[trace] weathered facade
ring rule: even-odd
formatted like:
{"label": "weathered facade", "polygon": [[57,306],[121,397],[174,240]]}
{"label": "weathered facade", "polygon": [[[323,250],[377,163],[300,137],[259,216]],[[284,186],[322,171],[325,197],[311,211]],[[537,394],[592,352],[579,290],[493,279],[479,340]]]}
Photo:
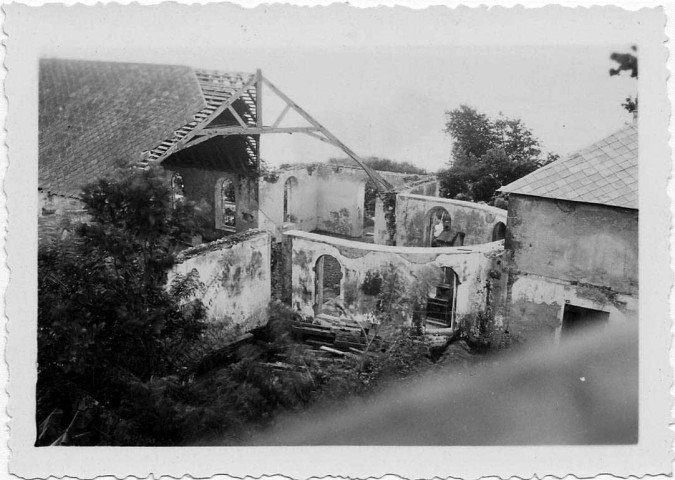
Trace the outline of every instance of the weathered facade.
{"label": "weathered facade", "polygon": [[185,250],[179,256],[170,276],[169,283],[179,274],[184,276],[195,270],[204,286],[199,296],[207,309],[209,321],[225,322],[233,326],[237,325],[246,330],[265,324],[267,320],[267,311],[271,296],[271,264],[270,233],[258,230],[249,231]]}
{"label": "weathered facade", "polygon": [[[365,322],[378,308],[378,299],[395,305],[391,316],[401,322],[410,322],[415,314],[426,317],[432,303],[448,302],[446,317],[438,318],[432,310],[426,325],[454,328],[463,317],[483,310],[501,290],[501,271],[502,241],[469,247],[426,248],[379,245],[291,230],[285,234],[292,255],[291,278],[293,308],[303,315],[310,317],[335,317]],[[328,259],[332,264],[329,272]]]}
{"label": "weathered facade", "polygon": [[506,219],[504,210],[493,207],[467,202],[436,197],[411,194],[398,194],[396,200],[396,246],[427,247],[432,245],[433,241],[434,219],[441,217],[444,230],[451,239],[461,232],[462,245],[475,245],[504,239],[498,234],[500,223],[503,227]]}
{"label": "weathered facade", "polygon": [[508,223],[506,245],[509,273],[508,289],[503,312],[511,331],[533,341],[540,338],[551,341],[587,327],[602,327],[637,320],[639,291],[637,165],[638,156],[637,127],[629,126],[573,156],[553,163],[503,188],[509,194]]}

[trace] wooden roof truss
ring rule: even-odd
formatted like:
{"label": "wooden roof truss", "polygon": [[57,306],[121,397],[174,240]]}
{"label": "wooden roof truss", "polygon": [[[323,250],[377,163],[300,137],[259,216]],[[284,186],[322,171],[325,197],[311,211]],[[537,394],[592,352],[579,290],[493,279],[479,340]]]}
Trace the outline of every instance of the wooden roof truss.
{"label": "wooden roof truss", "polygon": [[[371,168],[354,152],[273,84],[258,70],[255,74],[196,71],[197,77],[206,102],[206,107],[196,114],[193,121],[177,130],[172,137],[148,153],[147,161],[160,162],[176,152],[194,146],[218,136],[226,136],[237,135],[246,137],[246,151],[252,165],[260,166],[260,135],[276,133],[302,133],[339,148],[357,163],[367,174],[379,190],[384,192],[393,190],[392,185]],[[263,85],[284,103],[284,108],[271,124],[263,124],[262,97]],[[284,126],[284,119],[291,110],[295,112],[307,122],[306,126]]]}

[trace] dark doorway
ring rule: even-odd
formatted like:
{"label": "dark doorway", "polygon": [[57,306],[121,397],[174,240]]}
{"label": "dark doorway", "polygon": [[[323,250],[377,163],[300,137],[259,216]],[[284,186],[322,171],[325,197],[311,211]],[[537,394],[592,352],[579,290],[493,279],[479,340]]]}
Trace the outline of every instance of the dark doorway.
{"label": "dark doorway", "polygon": [[323,255],[317,260],[315,269],[316,279],[316,303],[318,308],[317,313],[322,313],[337,316],[340,314],[341,292],[342,269],[340,263],[336,258],[329,255]]}
{"label": "dark doorway", "polygon": [[496,223],[493,229],[492,238],[492,242],[500,240],[505,239],[506,233],[506,227],[504,223],[502,222],[498,222]]}
{"label": "dark doorway", "polygon": [[445,328],[450,327],[454,327],[456,314],[456,292],[459,285],[459,278],[455,271],[449,267],[442,267],[443,280],[441,284],[435,286],[435,289],[427,299],[426,316],[428,326]]}
{"label": "dark doorway", "polygon": [[568,336],[580,333],[595,332],[605,326],[609,319],[609,312],[580,307],[575,305],[566,304],[564,308],[562,327],[562,332],[563,336]]}

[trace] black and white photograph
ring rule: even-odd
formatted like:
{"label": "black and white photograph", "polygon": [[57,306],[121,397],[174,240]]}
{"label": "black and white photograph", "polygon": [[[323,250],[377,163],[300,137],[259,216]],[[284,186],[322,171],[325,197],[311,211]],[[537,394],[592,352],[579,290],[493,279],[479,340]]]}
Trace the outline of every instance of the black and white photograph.
{"label": "black and white photograph", "polygon": [[292,479],[324,475],[430,477],[671,474],[669,296],[672,280],[668,250],[670,162],[664,10],[626,10],[610,6],[584,10],[555,6],[537,9],[359,8],[345,4],[311,8],[274,4],[247,9],[234,4],[53,6],[6,8],[7,200],[9,288],[7,293],[10,437],[10,471],[18,476],[177,475],[289,475]]}

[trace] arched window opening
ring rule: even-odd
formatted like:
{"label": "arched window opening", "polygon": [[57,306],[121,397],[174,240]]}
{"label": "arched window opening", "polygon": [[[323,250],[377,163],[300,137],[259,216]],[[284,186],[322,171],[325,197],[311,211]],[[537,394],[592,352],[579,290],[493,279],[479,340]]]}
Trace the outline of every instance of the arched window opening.
{"label": "arched window opening", "polygon": [[283,210],[283,222],[296,222],[297,220],[295,213],[295,197],[297,192],[298,180],[294,177],[289,177],[286,181],[284,187]]}
{"label": "arched window opening", "polygon": [[216,213],[216,228],[229,231],[236,231],[236,203],[235,184],[230,178],[225,178],[218,181],[216,188],[216,203],[218,207]]}
{"label": "arched window opening", "polygon": [[179,172],[174,172],[171,178],[170,186],[171,192],[172,208],[174,209],[183,201],[185,197],[184,188],[184,182],[182,177]]}
{"label": "arched window opening", "polygon": [[499,222],[493,227],[492,240],[493,242],[496,241],[505,239],[506,233],[506,226],[503,222]]}
{"label": "arched window opening", "polygon": [[316,283],[315,287],[316,297],[316,310],[317,314],[325,314],[339,317],[344,311],[341,299],[341,291],[342,269],[340,263],[336,258],[329,255],[323,255],[317,260],[315,269],[316,277]]}
{"label": "arched window opening", "polygon": [[434,290],[427,299],[426,315],[427,319],[427,325],[436,327],[447,328],[454,328],[456,321],[456,305],[457,289],[460,283],[459,278],[455,271],[449,267],[442,267],[442,278],[441,283],[435,286]]}
{"label": "arched window opening", "polygon": [[451,219],[450,215],[446,209],[442,207],[433,207],[427,214],[427,220],[425,230],[425,245],[432,247],[451,246],[453,240],[451,232]]}

